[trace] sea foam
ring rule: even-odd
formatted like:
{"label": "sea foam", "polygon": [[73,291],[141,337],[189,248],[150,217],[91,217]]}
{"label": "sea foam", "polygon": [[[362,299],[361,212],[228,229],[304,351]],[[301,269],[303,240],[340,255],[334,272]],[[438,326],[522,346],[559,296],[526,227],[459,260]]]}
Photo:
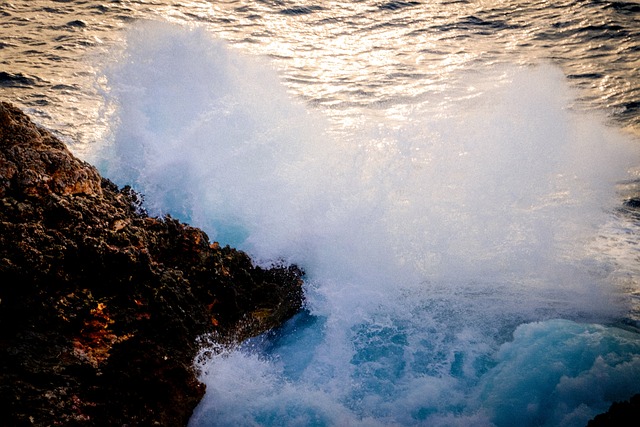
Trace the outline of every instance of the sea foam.
{"label": "sea foam", "polygon": [[[363,109],[354,128],[335,128],[333,122],[295,100],[264,59],[245,56],[200,29],[145,22],[128,31],[125,46],[105,69],[105,92],[117,120],[112,139],[94,158],[109,177],[143,193],[150,213],[171,215],[205,229],[213,239],[248,251],[257,262],[294,261],[306,271],[307,309],[282,330],[205,361],[200,365],[209,392],[191,423],[195,425],[415,425],[511,425],[514,420],[526,425],[581,425],[614,398],[624,398],[640,382],[637,335],[588,324],[616,319],[626,309],[613,280],[616,259],[592,249],[603,225],[611,220],[615,202],[615,183],[625,178],[640,157],[628,137],[605,125],[603,118],[572,111],[574,96],[558,68],[544,64],[534,67],[496,66],[458,72],[459,85],[408,105],[401,121],[384,119],[392,104]],[[519,376],[539,363],[544,375]],[[621,378],[633,379],[624,390],[614,385]],[[601,393],[585,395],[598,382]],[[583,361],[577,355],[589,350]]]}

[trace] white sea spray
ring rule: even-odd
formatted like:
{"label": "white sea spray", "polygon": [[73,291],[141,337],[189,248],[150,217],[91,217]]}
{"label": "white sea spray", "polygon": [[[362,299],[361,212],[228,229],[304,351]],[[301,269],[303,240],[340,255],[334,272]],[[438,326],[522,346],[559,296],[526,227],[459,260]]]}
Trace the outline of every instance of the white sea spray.
{"label": "white sea spray", "polygon": [[[414,102],[401,125],[364,109],[359,124],[339,132],[331,131],[329,122],[290,97],[265,61],[245,57],[201,30],[148,22],[133,28],[114,66],[106,72],[110,101],[115,103],[118,122],[113,143],[98,155],[107,175],[142,192],[152,213],[169,213],[206,230],[214,240],[239,246],[264,264],[278,258],[299,264],[307,273],[308,309],[282,333],[212,359],[202,366],[209,391],[191,424],[296,425],[509,425],[514,419],[525,425],[580,425],[608,405],[615,383],[602,384],[603,392],[588,399],[581,395],[604,377],[634,379],[620,394],[631,393],[639,377],[637,336],[580,322],[606,322],[624,311],[612,278],[616,261],[593,251],[592,244],[613,213],[616,182],[624,179],[640,157],[629,138],[605,124],[603,118],[572,111],[573,96],[562,74],[554,66],[491,66],[457,76],[460,85]],[[579,363],[575,355],[590,348],[594,339],[605,342]],[[539,362],[545,376],[518,377]],[[540,402],[550,389],[555,393],[552,402]]]}

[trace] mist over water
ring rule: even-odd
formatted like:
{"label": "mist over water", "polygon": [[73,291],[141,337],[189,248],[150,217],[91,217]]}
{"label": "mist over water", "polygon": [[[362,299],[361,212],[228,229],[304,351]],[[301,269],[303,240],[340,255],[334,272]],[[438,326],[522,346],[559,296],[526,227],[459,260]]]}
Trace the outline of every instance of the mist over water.
{"label": "mist over water", "polygon": [[616,182],[637,177],[638,148],[629,137],[606,125],[602,117],[571,110],[575,97],[562,72],[544,62],[535,66],[488,65],[456,71],[450,88],[417,98],[395,115],[393,101],[379,109],[362,109],[349,126],[336,128],[320,111],[313,111],[289,95],[268,62],[241,54],[203,30],[149,22],[134,26],[127,34],[126,45],[105,67],[105,94],[118,124],[109,143],[92,156],[108,177],[142,192],[151,214],[169,214],[206,230],[212,240],[242,248],[263,264],[281,260],[299,264],[306,272],[307,309],[278,331],[198,360],[208,392],[193,418],[191,425],[582,425],[612,402],[640,392],[640,342],[636,334],[605,326],[624,316],[628,309],[616,271],[634,268],[616,257],[617,242],[601,247],[605,226],[615,220]]}

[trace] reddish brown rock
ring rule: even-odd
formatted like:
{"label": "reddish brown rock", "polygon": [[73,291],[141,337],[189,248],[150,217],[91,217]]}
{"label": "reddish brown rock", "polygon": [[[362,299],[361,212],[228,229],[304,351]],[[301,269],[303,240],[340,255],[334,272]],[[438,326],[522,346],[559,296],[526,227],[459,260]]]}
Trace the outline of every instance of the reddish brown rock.
{"label": "reddish brown rock", "polygon": [[62,142],[46,131],[35,126],[22,112],[6,103],[0,104],[0,398],[3,425],[83,425],[185,425],[204,392],[204,386],[198,382],[191,363],[198,350],[196,338],[211,331],[223,340],[238,341],[275,327],[297,312],[302,304],[301,273],[294,265],[265,270],[253,266],[247,254],[209,242],[206,233],[169,218],[151,218],[141,211],[138,196],[128,188],[120,189],[99,175],[95,168],[73,157]]}

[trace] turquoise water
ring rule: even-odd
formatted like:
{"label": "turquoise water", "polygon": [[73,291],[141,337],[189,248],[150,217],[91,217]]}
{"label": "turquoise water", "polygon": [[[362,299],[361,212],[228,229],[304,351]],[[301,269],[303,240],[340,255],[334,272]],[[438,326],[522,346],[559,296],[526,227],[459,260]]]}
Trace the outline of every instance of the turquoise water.
{"label": "turquoise water", "polygon": [[[247,250],[260,265],[280,261],[295,263],[305,270],[306,309],[282,328],[231,349],[212,345],[195,362],[208,389],[190,425],[374,426],[379,425],[580,426],[614,402],[640,392],[638,217],[621,209],[625,198],[637,196],[640,152],[637,135],[637,4],[614,2],[515,2],[507,6],[492,2],[329,2],[321,4],[280,2],[192,2],[176,5],[153,2],[121,2],[95,7],[76,1],[53,6],[22,2],[3,7],[2,30],[15,32],[2,49],[7,67],[2,90],[48,126],[75,140],[70,146],[120,185],[129,184],[144,194],[146,207],[152,214],[169,214],[206,230],[211,239]],[[57,59],[35,54],[40,36],[45,46],[62,46]],[[31,13],[49,16],[51,24],[18,17]]]}
{"label": "turquoise water", "polygon": [[108,72],[109,96],[120,105],[114,143],[103,148],[104,171],[121,182],[135,182],[153,211],[171,213],[206,229],[213,238],[244,248],[263,264],[278,258],[299,264],[306,272],[307,311],[279,331],[198,362],[209,391],[190,424],[196,425],[582,425],[614,400],[628,398],[640,384],[639,335],[611,327],[629,308],[622,293],[613,238],[606,230],[615,219],[616,183],[629,178],[638,158],[638,145],[595,113],[571,110],[575,95],[559,68],[548,64],[533,66],[498,65],[460,73],[461,86],[411,104],[404,120],[362,114],[359,125],[336,132],[329,119],[289,96],[268,63],[239,53],[201,30],[148,22],[131,30],[122,58]]}
{"label": "turquoise water", "polygon": [[[222,356],[206,365],[208,394],[192,421],[192,425],[488,425],[507,426],[517,424],[527,426],[583,425],[598,412],[608,409],[607,402],[636,392],[639,366],[637,335],[626,331],[565,320],[554,320],[522,324],[515,330],[512,340],[502,344],[494,354],[469,332],[441,339],[439,331],[419,331],[401,324],[368,324],[357,327],[353,332],[354,353],[343,361],[349,365],[348,373],[341,371],[334,354],[321,356],[317,351],[323,338],[318,335],[318,320],[304,314],[294,321],[296,328],[292,334]],[[419,345],[411,345],[417,333]]]}

